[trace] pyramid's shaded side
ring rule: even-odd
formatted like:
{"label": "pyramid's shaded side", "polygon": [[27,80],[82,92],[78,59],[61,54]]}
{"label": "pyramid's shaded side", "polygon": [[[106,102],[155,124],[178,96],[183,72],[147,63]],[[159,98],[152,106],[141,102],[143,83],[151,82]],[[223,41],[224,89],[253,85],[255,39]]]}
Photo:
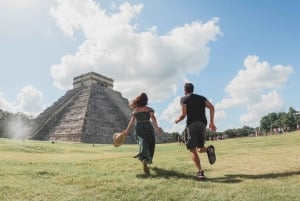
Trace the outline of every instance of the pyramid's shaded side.
{"label": "pyramid's shaded side", "polygon": [[[38,140],[67,141],[71,141],[89,143],[95,143],[112,144],[112,136],[115,132],[119,132],[125,129],[130,119],[131,112],[128,104],[128,100],[122,97],[121,93],[108,88],[103,87],[99,85],[93,84],[94,85],[80,87],[70,90],[50,107],[48,108],[35,119],[35,129],[30,139]],[[126,143],[136,143],[132,133],[126,138]]]}

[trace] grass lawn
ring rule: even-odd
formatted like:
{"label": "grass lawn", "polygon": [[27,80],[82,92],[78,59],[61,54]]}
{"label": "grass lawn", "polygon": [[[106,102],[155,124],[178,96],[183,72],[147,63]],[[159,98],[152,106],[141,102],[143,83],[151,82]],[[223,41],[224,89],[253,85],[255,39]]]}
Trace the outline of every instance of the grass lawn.
{"label": "grass lawn", "polygon": [[241,138],[206,142],[215,146],[218,159],[214,165],[210,165],[205,154],[200,156],[207,180],[199,181],[195,180],[196,170],[191,160],[190,155],[186,148],[175,143],[157,145],[153,163],[150,169],[151,176],[144,176],[141,163],[133,157],[138,151],[138,145],[126,145],[116,148],[111,145],[96,145],[75,143],[57,142],[53,144],[49,142],[0,139],[0,201],[18,201],[29,200],[51,201],[110,200],[115,201],[119,200],[130,201],[144,200],[159,201],[171,200],[190,201],[196,200],[223,201],[259,201],[277,200],[300,201],[299,191],[300,185],[300,131],[273,136]]}

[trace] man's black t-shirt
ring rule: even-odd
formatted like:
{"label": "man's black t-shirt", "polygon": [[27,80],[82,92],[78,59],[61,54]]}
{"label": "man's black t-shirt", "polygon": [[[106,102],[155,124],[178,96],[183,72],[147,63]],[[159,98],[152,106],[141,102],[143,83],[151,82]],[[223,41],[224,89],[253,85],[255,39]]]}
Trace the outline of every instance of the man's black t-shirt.
{"label": "man's black t-shirt", "polygon": [[195,94],[188,94],[182,98],[181,103],[186,105],[187,111],[187,122],[186,120],[187,125],[189,125],[193,122],[196,121],[200,121],[206,124],[207,126],[207,121],[205,113],[205,102],[208,100],[203,96]]}

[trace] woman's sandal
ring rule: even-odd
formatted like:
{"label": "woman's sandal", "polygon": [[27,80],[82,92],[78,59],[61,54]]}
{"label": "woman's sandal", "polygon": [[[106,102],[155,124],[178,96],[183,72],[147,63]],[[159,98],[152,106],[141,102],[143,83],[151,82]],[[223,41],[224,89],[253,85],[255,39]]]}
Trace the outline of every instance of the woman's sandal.
{"label": "woman's sandal", "polygon": [[148,175],[149,174],[150,174],[149,168],[147,164],[149,163],[145,160],[147,159],[145,159],[141,162],[143,163],[143,167],[144,173]]}

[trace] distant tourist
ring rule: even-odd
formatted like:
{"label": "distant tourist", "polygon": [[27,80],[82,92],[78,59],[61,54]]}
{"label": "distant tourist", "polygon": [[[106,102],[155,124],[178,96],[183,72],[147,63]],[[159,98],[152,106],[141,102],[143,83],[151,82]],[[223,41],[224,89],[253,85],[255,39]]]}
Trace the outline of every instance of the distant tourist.
{"label": "distant tourist", "polygon": [[143,165],[143,169],[146,174],[150,174],[148,164],[151,164],[153,159],[155,148],[155,133],[161,136],[162,132],[158,125],[158,124],[152,108],[147,106],[148,102],[148,98],[146,93],[142,93],[131,102],[130,106],[133,110],[131,119],[124,133],[128,135],[133,126],[135,125],[136,134],[137,138],[137,142],[139,146],[139,152],[137,156],[134,156],[141,161]]}
{"label": "distant tourist", "polygon": [[197,179],[201,180],[205,179],[204,172],[201,166],[200,159],[198,155],[197,151],[201,153],[207,153],[210,164],[214,163],[216,159],[214,147],[213,145],[206,147],[204,146],[206,133],[207,119],[205,115],[205,108],[208,108],[210,111],[210,120],[209,127],[212,131],[216,131],[216,127],[214,123],[214,106],[203,96],[198,95],[193,93],[194,87],[192,83],[186,83],[184,86],[184,90],[185,96],[181,98],[181,114],[175,121],[176,124],[182,120],[187,116],[185,134],[186,146],[189,150],[191,154],[192,159],[198,171],[197,174]]}

